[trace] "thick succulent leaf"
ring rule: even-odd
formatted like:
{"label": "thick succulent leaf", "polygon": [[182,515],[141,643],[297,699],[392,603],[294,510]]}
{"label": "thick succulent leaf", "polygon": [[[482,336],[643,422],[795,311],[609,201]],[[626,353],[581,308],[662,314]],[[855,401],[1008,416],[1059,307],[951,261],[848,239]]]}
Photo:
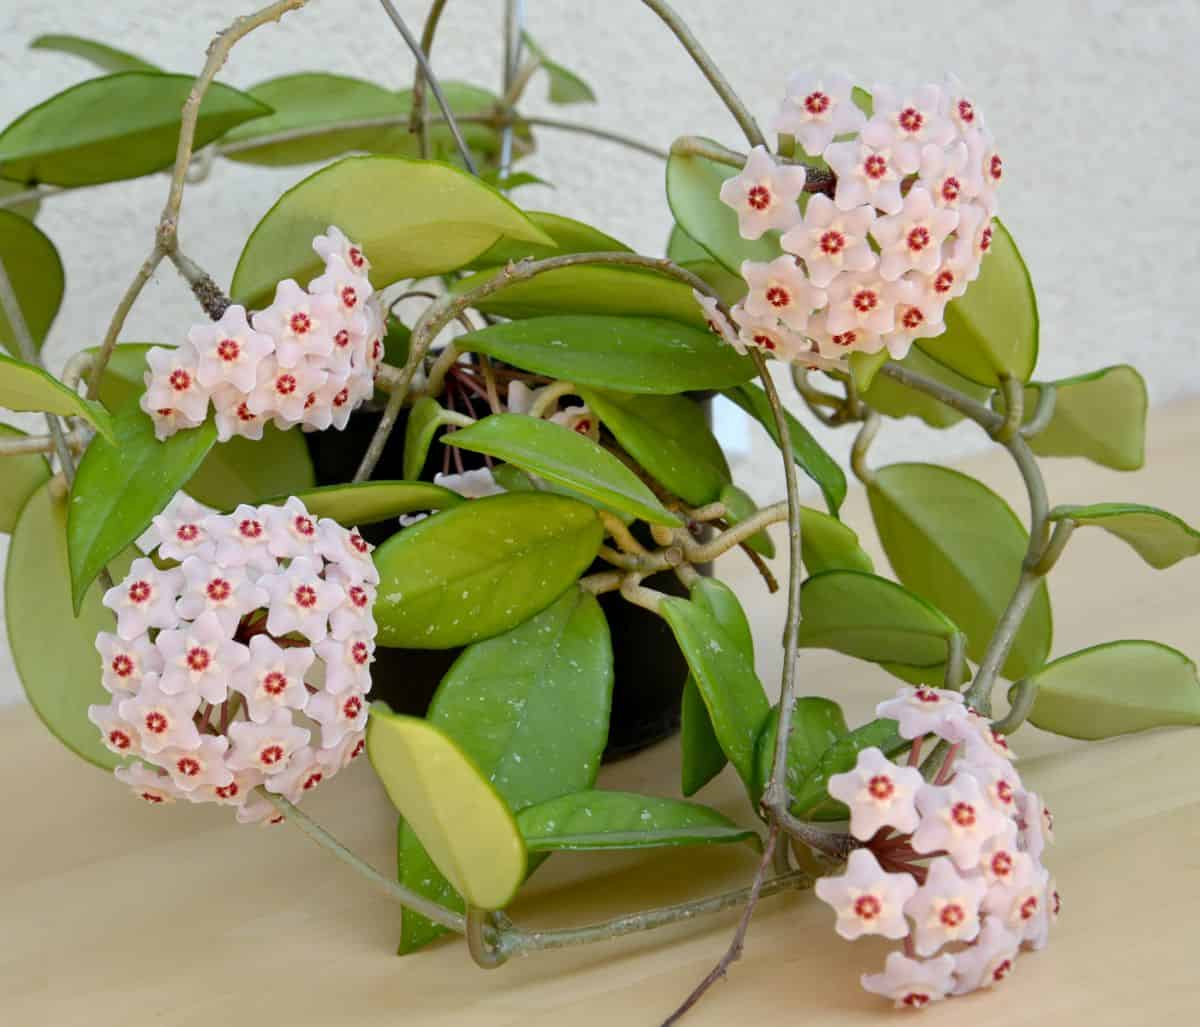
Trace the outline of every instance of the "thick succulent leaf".
{"label": "thick succulent leaf", "polygon": [[[25,504],[36,490],[50,478],[50,467],[45,457],[36,453],[3,456],[3,473],[0,477],[0,533],[11,533]],[[26,433],[6,424],[0,424],[0,440],[24,438]]]}
{"label": "thick succulent leaf", "polygon": [[115,440],[113,420],[101,403],[85,399],[39,367],[0,354],[0,408],[18,412],[44,412],[85,418],[104,438]]}
{"label": "thick succulent leaf", "polygon": [[831,776],[846,772],[854,767],[861,750],[872,747],[879,748],[888,758],[894,758],[910,748],[911,743],[899,736],[897,723],[893,720],[877,719],[859,727],[835,741],[820,757],[801,785],[792,794],[792,814],[807,820],[848,820],[848,812],[843,804],[833,799],[828,792],[828,781]]}
{"label": "thick succulent leaf", "polygon": [[[847,489],[845,476],[841,469],[801,423],[790,414],[786,414],[795,463],[821,490],[830,513],[836,516],[845,497]],[[757,385],[747,384],[735,389],[727,389],[723,394],[762,425],[777,445],[778,436],[773,415],[764,391]]]}
{"label": "thick succulent leaf", "polygon": [[529,852],[622,850],[746,842],[757,845],[759,840],[755,831],[740,827],[718,811],[695,803],[625,792],[590,790],[567,795],[527,808],[518,814],[517,822]]}
{"label": "thick succulent leaf", "polygon": [[[789,793],[794,794],[815,770],[821,758],[828,749],[849,733],[844,714],[838,704],[825,697],[798,697],[794,706],[788,747],[785,782]],[[756,773],[753,797],[756,803],[768,786],[773,768],[778,734],[779,706],[775,705],[764,723],[756,747]]]}
{"label": "thick succulent leaf", "polygon": [[234,300],[250,307],[266,305],[278,280],[291,277],[304,284],[324,267],[312,248],[312,239],[334,224],[361,245],[372,261],[372,282],[378,289],[400,279],[442,274],[462,267],[504,236],[549,245],[553,242],[504,196],[464,172],[445,164],[386,156],[349,157],[314,173],[285,193],[255,227],[242,251],[230,291]]}
{"label": "thick succulent leaf", "polygon": [[679,519],[664,508],[652,491],[620,460],[591,439],[563,425],[521,414],[503,413],[489,416],[446,437],[447,444],[504,460],[589,497],[609,508],[657,524],[678,527]]}
{"label": "thick succulent leaf", "polygon": [[[183,106],[195,82],[192,76],[166,74],[154,71],[125,71],[76,84],[27,111],[0,132],[0,176],[18,181],[77,187],[138,177],[170,166],[175,159]],[[196,126],[194,146],[197,151],[237,125],[270,113],[270,108],[242,92],[220,83],[212,83],[203,98]]]}
{"label": "thick succulent leaf", "polygon": [[872,559],[861,547],[856,533],[835,517],[814,509],[801,507],[801,537],[802,559],[810,575],[815,575],[827,570],[852,570],[870,573],[874,570]]}
{"label": "thick succulent leaf", "polygon": [[[947,468],[923,464],[897,464],[879,469],[867,493],[883,547],[900,582],[944,611],[966,634],[968,656],[980,661],[1017,584],[1028,544],[1028,535],[1008,503],[977,480]],[[1002,672],[1012,680],[1030,675],[1045,662],[1052,638],[1052,619],[1048,591],[1043,581],[1038,587]]]}
{"label": "thick succulent leaf", "polygon": [[749,380],[755,373],[753,363],[721,342],[708,330],[658,318],[587,315],[561,315],[503,323],[457,337],[458,348],[483,353],[526,370],[582,385],[635,393],[674,394],[689,391],[730,388]]}
{"label": "thick succulent leaf", "polygon": [[384,704],[373,704],[366,734],[368,756],[395,807],[423,845],[435,866],[472,905],[481,909],[499,909],[507,905],[526,876],[527,860],[524,845],[510,810],[480,770],[453,740],[428,721],[392,713]]}
{"label": "thick succulent leaf", "polygon": [[[1145,382],[1135,368],[1127,365],[1117,365],[1085,375],[1051,382],[1056,391],[1054,413],[1047,427],[1029,439],[1030,448],[1040,456],[1063,457],[1082,457],[1100,465],[1120,470],[1135,470],[1143,466],[1148,400]],[[1024,405],[1026,420],[1031,418],[1036,408],[1040,389],[1039,383],[1034,383],[1025,390]],[[993,404],[1003,411],[1002,395],[993,397]]]}
{"label": "thick succulent leaf", "polygon": [[525,259],[538,259],[572,253],[615,252],[632,252],[629,246],[586,223],[554,213],[539,211],[527,211],[528,218],[553,241],[553,245],[539,244],[526,241],[503,238],[467,266],[471,270],[491,269]]}
{"label": "thick succulent leaf", "polygon": [[1103,644],[1064,656],[1044,666],[1032,679],[1038,690],[1028,719],[1039,728],[1070,737],[1091,740],[1168,725],[1200,725],[1200,680],[1195,663],[1179,650],[1151,641],[1131,640]]}
{"label": "thick succulent leaf", "polygon": [[730,471],[719,443],[711,431],[704,408],[686,396],[631,395],[584,388],[579,391],[581,396],[625,451],[653,477],[673,493],[694,507],[716,501],[730,481]]}
{"label": "thick succulent leaf", "polygon": [[[905,385],[886,375],[877,376],[862,397],[867,404],[880,413],[892,418],[917,417],[933,428],[948,428],[962,420],[963,415],[929,395]],[[929,357],[915,347],[898,365],[955,389],[980,402],[986,402],[993,390],[967,379]]]}
{"label": "thick succulent leaf", "polygon": [[1028,270],[1008,230],[999,220],[995,220],[992,247],[983,260],[981,273],[962,296],[952,301],[945,310],[946,332],[938,338],[918,341],[917,346],[929,356],[963,376],[982,385],[997,386],[1004,375],[1027,381],[1032,377],[1038,354],[1039,320],[1036,298]]}
{"label": "thick succulent leaf", "polygon": [[155,437],[153,424],[134,399],[129,401],[114,418],[116,440],[113,444],[100,437],[92,441],[79,464],[72,489],[67,533],[69,546],[72,596],[77,611],[88,589],[106,564],[135,541],[182,487],[189,481],[215,442],[217,432],[210,421],[197,428],[180,431],[160,443]]}
{"label": "thick succulent leaf", "polygon": [[1063,506],[1055,509],[1053,519],[1069,519],[1080,525],[1092,525],[1103,529],[1126,542],[1148,563],[1157,569],[1167,568],[1182,560],[1200,553],[1200,533],[1177,516],[1157,508],[1139,504],[1117,503],[1106,503],[1083,506]]}
{"label": "thick succulent leaf", "polygon": [[302,500],[309,511],[316,516],[331,518],[348,527],[373,524],[414,512],[445,509],[461,504],[465,500],[456,493],[436,485],[420,481],[388,480],[373,481],[325,486],[278,496],[268,501],[283,504],[291,494]]}
{"label": "thick succulent leaf", "polygon": [[528,33],[523,32],[522,37],[524,44],[537,60],[540,70],[545,72],[549,80],[548,99],[555,104],[571,104],[595,101],[596,97],[591,87],[575,73],[550,59],[547,55]]}
{"label": "thick succulent leaf", "polygon": [[[78,756],[108,771],[122,761],[102,744],[100,731],[87,719],[88,705],[108,703],[112,698],[101,685],[101,661],[94,644],[99,631],[116,631],[116,617],[102,605],[99,586],[92,586],[76,618],[71,600],[67,540],[67,499],[53,496],[49,482],[37,490],[27,502],[13,531],[5,573],[5,614],[8,639],[16,669],[29,702],[47,728]],[[121,557],[112,568],[118,579],[128,566],[128,557]]]}
{"label": "thick succulent leaf", "polygon": [[413,525],[389,539],[373,554],[381,577],[374,613],[379,627],[378,641],[383,645],[408,648],[441,649],[468,644],[507,631],[544,609],[570,587],[593,560],[604,533],[594,509],[580,502],[543,492],[506,494],[467,502]]}
{"label": "thick succulent leaf", "polygon": [[46,34],[37,37],[29,43],[29,48],[67,54],[81,58],[108,72],[137,71],[162,71],[159,67],[135,55],[103,43],[80,36],[65,34]]}
{"label": "thick succulent leaf", "polygon": [[[30,219],[11,210],[0,210],[0,257],[17,298],[27,328],[36,346],[40,348],[61,305],[65,286],[64,272],[61,260],[52,242]],[[0,344],[15,356],[20,355],[15,333],[4,308],[0,304]]]}
{"label": "thick succulent leaf", "polygon": [[[443,680],[430,708],[428,719],[456,742],[488,778],[512,811],[593,787],[607,738],[613,676],[613,657],[607,624],[596,598],[572,588],[546,610],[501,636],[467,647]],[[453,909],[462,909],[462,898],[435,868],[410,827],[402,821],[399,834],[399,874],[402,882],[429,898]],[[401,952],[412,951],[441,934],[443,930],[420,915],[404,911]]]}

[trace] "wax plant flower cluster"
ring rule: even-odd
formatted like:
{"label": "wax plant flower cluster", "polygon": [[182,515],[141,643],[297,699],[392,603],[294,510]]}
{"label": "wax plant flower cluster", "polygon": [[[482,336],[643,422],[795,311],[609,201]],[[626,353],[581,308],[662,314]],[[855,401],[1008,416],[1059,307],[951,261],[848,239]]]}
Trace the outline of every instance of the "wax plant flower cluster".
{"label": "wax plant flower cluster", "polygon": [[[663,0],[645,0],[702,69],[747,139],[745,152],[697,135],[676,139],[668,154],[609,132],[604,137],[663,157],[673,228],[664,256],[639,254],[594,226],[513,203],[535,130],[588,127],[519,112],[526,85],[544,75],[556,102],[591,100],[591,90],[509,22],[502,94],[432,77],[426,60],[444,4],[434,4],[419,41],[388,0],[380,5],[417,63],[411,91],[310,71],[239,90],[214,81],[237,41],[306,3],[277,0],[219,34],[198,77],[171,74],[101,43],[61,36],[35,42],[99,62],[108,72],[50,98],[0,131],[0,342],[0,407],[45,415],[47,435],[1,429],[0,528],[10,533],[4,611],[15,663],[32,706],[63,743],[158,806],[177,798],[234,805],[240,820],[295,825],[400,902],[403,953],[457,931],[479,965],[744,905],[735,944],[679,1010],[683,1013],[737,956],[756,900],[773,892],[815,887],[845,937],[877,932],[902,944],[863,986],[909,1008],[1004,980],[1022,949],[1041,948],[1060,903],[1042,856],[1050,826],[1044,803],[1014,771],[1006,737],[1025,723],[1085,740],[1200,719],[1200,685],[1186,656],[1152,641],[1118,640],[1053,658],[1047,576],[1077,528],[1102,528],[1160,568],[1200,552],[1200,535],[1170,513],[1135,503],[1051,506],[1038,457],[1078,457],[1126,471],[1142,464],[1146,395],[1137,371],[1122,365],[1059,381],[1037,380],[1038,315],[1029,274],[994,202],[1004,167],[974,98],[958,81],[892,89],[813,68],[789,81],[769,140],[685,24]],[[61,263],[34,216],[56,193],[167,170],[167,201],[151,244],[104,333],[51,376],[39,351],[62,297]],[[530,872],[554,852],[749,843],[746,889],[581,927],[527,932],[504,913]],[[183,251],[184,195],[219,159],[274,166],[311,165],[249,231],[236,267],[214,278]],[[932,463],[872,466],[869,447],[883,427],[902,433],[914,417],[940,429],[968,419],[1012,457],[1030,496],[1026,521],[983,483]],[[363,747],[401,816],[395,876],[367,867],[297,805],[311,788],[348,789],[336,775]],[[774,594],[776,538],[786,538],[787,611],[778,704],[757,675],[751,625],[722,568],[747,558]],[[737,484],[707,415],[713,401],[738,405],[779,449],[785,501],[760,507]],[[786,371],[811,420],[856,430],[851,462],[891,569],[878,568],[840,515],[848,481],[801,420],[785,410],[772,369]],[[126,316],[164,261],[189,283],[207,320],[155,345],[122,342]],[[838,683],[805,679],[804,648],[830,648],[902,679],[871,721],[851,729],[837,701]],[[660,737],[679,726],[680,778],[644,795],[597,788],[601,758]],[[736,815],[688,800],[728,766],[747,797]],[[822,509],[800,504],[799,474],[814,483]]]}

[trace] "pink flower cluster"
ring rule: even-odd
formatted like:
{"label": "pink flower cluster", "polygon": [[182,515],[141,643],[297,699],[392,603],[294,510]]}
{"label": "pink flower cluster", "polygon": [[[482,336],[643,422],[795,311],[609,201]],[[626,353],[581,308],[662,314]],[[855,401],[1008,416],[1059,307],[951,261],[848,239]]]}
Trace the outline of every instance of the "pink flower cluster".
{"label": "pink flower cluster", "polygon": [[325,260],[325,272],[303,289],[291,278],[278,283],[272,305],[249,316],[244,307],[232,304],[218,322],[194,326],[188,333],[186,343],[178,348],[154,347],[147,354],[146,390],[140,404],[153,421],[158,439],[204,423],[211,401],[220,442],[237,435],[260,440],[268,420],[283,430],[300,424],[307,430],[344,429],[352,411],[373,394],[375,373],[384,355],[385,314],[367,276],[370,264],[361,249],[333,226],[312,241],[314,250]]}
{"label": "pink flower cluster", "polygon": [[137,543],[152,558],[135,559],[126,578],[105,594],[102,602],[117,614],[117,633],[100,633],[95,643],[103,659],[103,683],[113,700],[88,709],[110,751],[138,759],[117,769],[115,775],[149,803],[159,804],[181,799],[235,806],[240,822],[276,821],[276,809],[254,790],[261,786],[294,802],[363,752],[376,629],[372,611],[378,575],[365,540],[330,519],[313,517],[296,497],[281,506],[240,506],[230,515],[219,515],[180,492]]}
{"label": "pink flower cluster", "polygon": [[[1023,788],[1006,741],[955,692],[924,687],[901,689],[898,697],[879,705],[878,716],[897,719],[901,736],[913,742],[908,766],[895,765],[876,748],[863,749],[853,770],[830,778],[829,793],[850,809],[850,832],[863,845],[851,852],[844,874],[818,879],[815,893],[836,911],[836,931],[849,940],[872,933],[903,942],[903,950],[890,953],[882,973],[862,976],[863,987],[893,1000],[898,1007],[919,1008],[943,998],[993,986],[1009,975],[1022,947],[1042,949],[1060,906],[1058,890],[1042,862],[1043,849],[1052,838],[1052,819],[1041,798]],[[946,758],[931,783],[917,769],[925,742],[948,742]]]}
{"label": "pink flower cluster", "polygon": [[781,232],[782,255],[768,262],[744,261],[741,270],[749,292],[732,310],[734,325],[721,318],[713,303],[701,300],[710,323],[740,351],[752,345],[783,359],[825,369],[840,366],[851,352],[876,353],[885,348],[893,358],[904,358],[915,339],[936,337],[945,331],[944,310],[979,274],[982,258],[991,246],[997,191],[1004,165],[976,107],[955,79],[903,91],[877,85],[870,118],[855,104],[849,78],[796,75],[774,123],[778,132],[794,136],[808,155],[822,158],[837,177],[833,198],[816,192],[800,207],[808,173],[803,165],[777,163],[762,145],[753,149],[742,172],[722,185],[720,199],[737,212],[741,237],[755,241],[770,229]]}

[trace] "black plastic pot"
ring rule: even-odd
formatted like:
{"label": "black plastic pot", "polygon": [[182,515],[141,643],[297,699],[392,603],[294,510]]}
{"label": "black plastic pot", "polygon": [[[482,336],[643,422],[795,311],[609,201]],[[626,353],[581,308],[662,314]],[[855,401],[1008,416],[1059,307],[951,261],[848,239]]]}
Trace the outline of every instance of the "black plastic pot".
{"label": "black plastic pot", "polygon": [[[670,736],[679,728],[681,695],[689,669],[666,623],[659,617],[610,593],[599,597],[612,635],[615,677],[609,739],[604,758],[610,760],[629,755]],[[423,716],[439,682],[462,650],[408,650],[381,647],[377,648],[373,674],[373,694],[398,711]],[[320,486],[350,481],[379,421],[379,414],[363,411],[353,414],[345,431],[316,432],[305,435]],[[403,478],[403,443],[407,412],[402,413],[372,477],[378,480]],[[366,539],[377,546],[400,529],[396,520],[360,528]],[[665,573],[646,579],[647,586],[675,595],[687,594],[674,574]],[[429,480],[443,467],[444,449],[436,439],[421,477]],[[469,453],[461,453],[468,467],[481,465],[482,460]]]}

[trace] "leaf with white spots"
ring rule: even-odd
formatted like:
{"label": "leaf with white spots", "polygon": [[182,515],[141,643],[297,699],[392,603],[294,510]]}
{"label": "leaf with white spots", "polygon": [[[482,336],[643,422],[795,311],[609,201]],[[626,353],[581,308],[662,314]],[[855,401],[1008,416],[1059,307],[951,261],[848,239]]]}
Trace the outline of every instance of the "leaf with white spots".
{"label": "leaf with white spots", "polygon": [[[473,760],[514,812],[569,792],[590,788],[594,783],[607,737],[613,675],[613,658],[607,625],[595,597],[572,588],[548,609],[503,635],[467,647],[440,684],[427,716]],[[406,885],[447,906],[461,909],[461,900],[434,867],[407,825],[402,824],[399,837],[400,879]],[[403,951],[410,951],[441,933],[440,928],[406,909],[403,918]]]}
{"label": "leaf with white spots", "polygon": [[622,850],[746,842],[757,848],[760,844],[756,831],[739,826],[718,811],[695,803],[625,792],[588,790],[562,796],[523,810],[517,815],[517,823],[529,852]]}

